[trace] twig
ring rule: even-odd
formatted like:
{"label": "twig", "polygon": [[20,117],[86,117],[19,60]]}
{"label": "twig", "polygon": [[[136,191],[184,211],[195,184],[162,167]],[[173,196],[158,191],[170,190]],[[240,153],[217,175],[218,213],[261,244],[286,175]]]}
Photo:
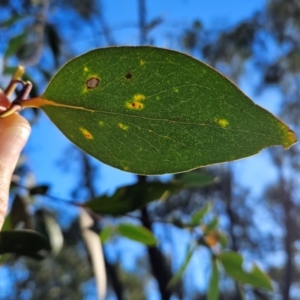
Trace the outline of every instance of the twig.
{"label": "twig", "polygon": [[17,83],[22,83],[21,79],[25,71],[25,68],[22,66],[18,66],[7,88],[6,88],[4,92],[8,98],[9,97],[10,97],[15,90],[17,86]]}

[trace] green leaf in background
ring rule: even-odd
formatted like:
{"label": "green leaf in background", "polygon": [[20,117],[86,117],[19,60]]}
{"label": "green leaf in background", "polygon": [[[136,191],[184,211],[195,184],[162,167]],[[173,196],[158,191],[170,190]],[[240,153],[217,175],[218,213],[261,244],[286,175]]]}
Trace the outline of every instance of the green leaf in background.
{"label": "green leaf in background", "polygon": [[104,244],[112,237],[115,232],[115,228],[111,226],[107,226],[103,228],[100,233],[100,239],[102,244]]}
{"label": "green leaf in background", "polygon": [[26,18],[26,17],[21,15],[13,14],[12,16],[5,20],[0,22],[0,28],[5,28],[5,29],[10,27],[14,25],[19,21]]}
{"label": "green leaf in background", "polygon": [[10,230],[14,229],[12,228],[11,215],[11,214],[7,214],[9,215],[6,215],[3,225],[1,229],[3,231]]}
{"label": "green leaf in background", "polygon": [[205,206],[194,213],[193,214],[191,217],[191,226],[197,226],[201,223],[204,216],[210,211],[211,207],[211,203],[209,202],[205,204]]}
{"label": "green leaf in background", "polygon": [[28,33],[23,33],[19,35],[18,35],[11,39],[10,39],[8,47],[5,52],[4,57],[7,58],[11,56],[16,54],[18,51],[24,44],[27,38]]}
{"label": "green leaf in background", "polygon": [[219,292],[219,273],[216,259],[212,259],[212,268],[211,275],[210,279],[208,292],[207,296],[207,300],[218,300]]}
{"label": "green leaf in background", "polygon": [[187,249],[185,258],[183,263],[179,269],[173,276],[169,282],[167,286],[168,289],[172,289],[181,279],[190,261],[195,250],[196,249],[192,247],[188,247]]}
{"label": "green leaf in background", "polygon": [[112,196],[105,195],[95,198],[84,204],[84,206],[90,209],[99,214],[123,215],[127,213],[137,209],[147,204],[148,203],[159,199],[166,193],[169,195],[178,191],[184,186],[176,183],[148,182],[144,183],[138,183],[131,185],[125,186],[118,188]]}
{"label": "green leaf in background", "polygon": [[218,217],[214,217],[209,223],[203,226],[203,230],[205,234],[208,234],[209,232],[214,230],[217,229],[219,222],[219,221]]}
{"label": "green leaf in background", "polygon": [[187,173],[176,174],[175,179],[184,184],[186,188],[187,187],[189,188],[192,187],[202,187],[210,185],[215,183],[219,181],[217,177],[199,170],[193,170],[195,171],[185,172]]}
{"label": "green leaf in background", "polygon": [[42,235],[37,232],[30,230],[9,230],[5,231],[0,231],[0,254],[10,253],[27,256],[36,259],[43,259],[47,252],[51,250],[51,247],[47,239]]}
{"label": "green leaf in background", "polygon": [[249,273],[243,269],[243,257],[239,254],[235,252],[227,251],[222,253],[217,257],[222,264],[226,273],[231,277],[239,282],[251,285],[258,288],[262,288],[268,290],[273,290],[270,278],[266,274],[260,270],[258,266],[254,264],[252,269]]}
{"label": "green leaf in background", "polygon": [[230,81],[211,67],[187,55],[174,51],[150,47],[114,47],[91,51],[68,62],[54,77],[41,97],[21,102],[23,107],[41,107],[62,132],[75,144],[91,155],[107,164],[126,171],[147,175],[182,172],[211,164],[235,160],[258,153],[261,149],[275,145],[281,145],[287,149],[296,142],[295,133],[270,113],[255,104]]}
{"label": "green leaf in background", "polygon": [[223,248],[225,248],[226,247],[228,243],[228,239],[227,235],[223,232],[219,231],[218,234],[219,232],[219,241],[222,247]]}
{"label": "green leaf in background", "polygon": [[148,246],[153,246],[157,244],[157,240],[151,231],[150,231],[146,228],[142,226],[138,226],[133,224],[128,224],[122,223],[118,225],[116,229],[119,234],[124,237],[128,238],[137,242],[139,242]]}

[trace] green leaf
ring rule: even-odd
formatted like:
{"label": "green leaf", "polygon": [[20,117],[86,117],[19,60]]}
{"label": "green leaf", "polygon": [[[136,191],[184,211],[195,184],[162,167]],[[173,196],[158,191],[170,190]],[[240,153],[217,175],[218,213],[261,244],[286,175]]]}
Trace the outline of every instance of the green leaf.
{"label": "green leaf", "polygon": [[68,62],[54,77],[41,97],[22,102],[23,107],[33,106],[41,107],[62,132],[75,144],[91,155],[105,163],[125,171],[142,174],[158,174],[182,172],[211,164],[235,160],[258,153],[262,149],[276,144],[288,148],[296,142],[295,134],[283,123],[266,110],[256,105],[231,82],[211,67],[187,55],[173,51],[151,47],[115,47],[91,51]]}
{"label": "green leaf", "polygon": [[24,44],[27,38],[27,33],[23,33],[21,34],[16,36],[12,38],[9,42],[8,48],[6,50],[4,57],[7,58],[11,56],[16,54],[18,51]]}
{"label": "green leaf", "polygon": [[0,255],[0,268],[2,264],[3,265],[6,261],[8,258],[9,260],[9,256],[11,255],[7,254],[3,254],[5,255]]}
{"label": "green leaf", "polygon": [[11,217],[10,213],[9,215],[6,215],[3,225],[1,229],[2,231],[14,229],[12,227]]}
{"label": "green leaf", "polygon": [[180,174],[178,174],[175,177],[177,180],[185,185],[185,187],[202,187],[210,185],[219,181],[217,177],[199,170],[195,170],[195,171],[188,172]]}
{"label": "green leaf", "polygon": [[0,27],[3,28],[7,28],[12,26],[16,24],[17,22],[26,18],[25,16],[15,14],[13,15],[7,19],[3,21],[0,22]]}
{"label": "green leaf", "polygon": [[139,208],[152,201],[160,199],[167,191],[169,195],[178,191],[182,188],[182,185],[175,183],[149,182],[143,183],[138,183],[131,185],[121,187],[117,189],[115,193],[111,196],[104,195],[93,199],[83,205],[90,209],[99,214],[123,215]]}
{"label": "green leaf", "polygon": [[211,208],[211,205],[208,201],[204,207],[194,213],[191,218],[191,226],[196,226],[200,225],[201,222],[204,216],[209,212]]}
{"label": "green leaf", "polygon": [[219,233],[219,241],[222,247],[223,248],[225,248],[226,247],[228,243],[228,239],[227,235],[223,232],[219,232],[221,231],[217,232]]}
{"label": "green leaf", "polygon": [[204,233],[207,234],[211,231],[217,229],[219,222],[219,221],[218,217],[214,217],[209,223],[204,226]]}
{"label": "green leaf", "polygon": [[246,284],[249,284],[253,286],[258,288],[262,288],[268,290],[273,290],[270,278],[263,272],[260,269],[255,263],[252,269],[250,272],[246,272],[243,268],[243,258],[239,253],[229,251],[221,253],[218,257],[228,275],[239,282]]}
{"label": "green leaf", "polygon": [[107,226],[103,228],[100,233],[100,239],[102,244],[105,244],[113,235],[115,231],[115,229],[111,226]]}
{"label": "green leaf", "polygon": [[134,224],[130,224],[120,223],[117,228],[117,232],[122,236],[130,239],[144,244],[148,246],[153,246],[157,244],[157,240],[151,231],[144,227],[135,225]]}
{"label": "green leaf", "polygon": [[47,239],[42,235],[37,232],[30,230],[9,230],[5,231],[0,231],[0,254],[10,253],[27,256],[36,259],[41,259],[45,257],[46,252],[50,251],[51,247]]}
{"label": "green leaf", "polygon": [[207,296],[207,300],[218,300],[219,292],[219,273],[216,259],[212,259],[212,268],[210,280],[208,292]]}
{"label": "green leaf", "polygon": [[177,272],[173,276],[169,282],[167,286],[168,289],[170,289],[174,287],[181,279],[191,259],[194,252],[195,248],[189,247],[188,246],[185,258],[183,263]]}

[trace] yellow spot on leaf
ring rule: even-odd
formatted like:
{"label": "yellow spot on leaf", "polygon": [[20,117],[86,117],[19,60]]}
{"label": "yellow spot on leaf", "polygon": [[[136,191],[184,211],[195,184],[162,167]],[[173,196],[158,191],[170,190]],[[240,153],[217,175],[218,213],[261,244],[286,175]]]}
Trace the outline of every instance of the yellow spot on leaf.
{"label": "yellow spot on leaf", "polygon": [[287,133],[287,138],[284,140],[283,145],[285,149],[287,149],[297,142],[297,138],[295,134],[292,130],[288,130]]}
{"label": "yellow spot on leaf", "polygon": [[129,169],[130,168],[126,166],[122,169],[124,169],[124,171],[128,171]]}
{"label": "yellow spot on leaf", "polygon": [[145,100],[145,96],[142,94],[135,94],[133,98],[134,101],[139,102]]}
{"label": "yellow spot on leaf", "polygon": [[89,68],[88,70],[88,67],[84,66],[86,67],[83,68],[84,72],[88,72]]}
{"label": "yellow spot on leaf", "polygon": [[126,107],[130,109],[136,110],[140,110],[144,108],[144,104],[140,102],[136,102],[128,101],[126,103]]}
{"label": "yellow spot on leaf", "polygon": [[158,96],[156,96],[156,100],[160,100],[160,97]]}
{"label": "yellow spot on leaf", "polygon": [[143,66],[145,65],[145,61],[141,60],[140,61],[140,65]]}
{"label": "yellow spot on leaf", "polygon": [[179,89],[178,88],[174,88],[174,90],[177,94],[179,91]]}
{"label": "yellow spot on leaf", "polygon": [[128,130],[128,126],[123,124],[124,123],[118,123],[118,127],[123,130]]}
{"label": "yellow spot on leaf", "polygon": [[222,127],[224,128],[228,126],[229,124],[228,120],[224,119],[220,119],[216,118],[214,119],[216,123],[217,123]]}
{"label": "yellow spot on leaf", "polygon": [[99,123],[98,123],[100,126],[104,126],[104,122],[103,121],[99,121]]}
{"label": "yellow spot on leaf", "polygon": [[86,139],[93,139],[93,135],[86,129],[82,127],[79,128],[79,129]]}
{"label": "yellow spot on leaf", "polygon": [[132,100],[126,101],[125,106],[130,109],[136,110],[140,110],[144,108],[144,104],[140,101],[142,101],[146,99],[145,95],[141,94],[138,93],[133,96]]}

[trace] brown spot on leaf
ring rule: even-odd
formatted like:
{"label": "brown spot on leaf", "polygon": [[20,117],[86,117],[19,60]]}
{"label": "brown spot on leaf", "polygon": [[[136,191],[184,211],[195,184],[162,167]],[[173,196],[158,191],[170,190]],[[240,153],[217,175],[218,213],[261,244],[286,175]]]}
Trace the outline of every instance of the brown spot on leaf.
{"label": "brown spot on leaf", "polygon": [[93,135],[85,128],[81,127],[79,128],[82,133],[86,139],[93,139]]}
{"label": "brown spot on leaf", "polygon": [[139,110],[144,108],[144,104],[141,102],[144,101],[146,99],[145,95],[138,93],[139,94],[135,94],[131,100],[125,102],[125,106],[130,109]]}
{"label": "brown spot on leaf", "polygon": [[93,78],[89,78],[86,82],[86,85],[88,89],[92,89],[96,88],[99,84],[100,80],[98,78],[94,77],[91,77]]}
{"label": "brown spot on leaf", "polygon": [[129,71],[125,76],[126,79],[131,79],[133,76]]}

